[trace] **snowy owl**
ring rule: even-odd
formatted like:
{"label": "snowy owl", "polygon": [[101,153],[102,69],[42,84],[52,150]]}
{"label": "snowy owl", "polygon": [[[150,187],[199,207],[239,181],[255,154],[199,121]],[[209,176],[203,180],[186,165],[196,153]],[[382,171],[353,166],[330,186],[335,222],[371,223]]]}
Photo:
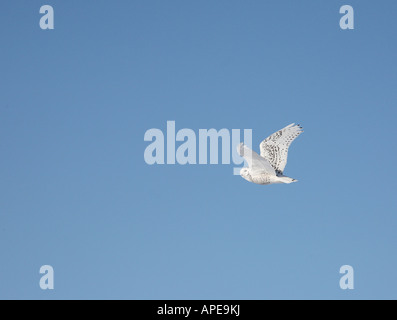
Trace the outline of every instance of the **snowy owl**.
{"label": "snowy owl", "polygon": [[237,152],[245,159],[249,166],[241,169],[240,174],[245,180],[258,184],[265,185],[277,183],[290,183],[298,181],[283,175],[283,171],[287,163],[288,149],[291,144],[303,131],[301,126],[293,123],[271,135],[260,144],[260,155],[249,148],[242,143],[237,147]]}

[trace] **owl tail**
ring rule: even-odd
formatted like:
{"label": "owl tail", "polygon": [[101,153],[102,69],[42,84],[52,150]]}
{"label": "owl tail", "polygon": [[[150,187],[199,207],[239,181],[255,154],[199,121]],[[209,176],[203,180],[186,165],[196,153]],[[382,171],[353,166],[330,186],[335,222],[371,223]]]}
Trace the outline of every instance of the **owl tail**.
{"label": "owl tail", "polygon": [[291,183],[299,181],[297,180],[289,177],[285,177],[286,176],[282,177],[278,177],[279,181],[282,183],[290,184]]}

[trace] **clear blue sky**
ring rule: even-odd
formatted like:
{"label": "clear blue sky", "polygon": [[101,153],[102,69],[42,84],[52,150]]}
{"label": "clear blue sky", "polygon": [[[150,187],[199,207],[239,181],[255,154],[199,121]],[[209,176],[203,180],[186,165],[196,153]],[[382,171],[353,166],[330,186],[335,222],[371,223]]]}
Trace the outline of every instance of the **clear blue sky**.
{"label": "clear blue sky", "polygon": [[[37,299],[270,299],[315,298],[320,299],[397,298],[396,135],[397,98],[396,27],[397,1],[284,1],[206,1],[66,1],[6,0],[0,5],[0,253],[0,298]],[[292,145],[285,173],[300,182],[289,185],[258,186],[231,174],[233,165],[146,165],[143,156],[147,144],[142,137],[149,128],[165,129],[167,120],[176,120],[176,128],[252,129],[254,149],[271,133],[292,122],[303,124],[305,131]],[[39,28],[39,7],[45,4],[53,5],[55,12],[55,30],[45,32]],[[355,291],[342,291],[339,287],[339,268],[347,263],[355,269]],[[343,31],[339,28],[339,8],[346,3],[355,8],[355,30]],[[39,288],[40,265],[51,264],[55,270],[55,291],[44,291]]]}

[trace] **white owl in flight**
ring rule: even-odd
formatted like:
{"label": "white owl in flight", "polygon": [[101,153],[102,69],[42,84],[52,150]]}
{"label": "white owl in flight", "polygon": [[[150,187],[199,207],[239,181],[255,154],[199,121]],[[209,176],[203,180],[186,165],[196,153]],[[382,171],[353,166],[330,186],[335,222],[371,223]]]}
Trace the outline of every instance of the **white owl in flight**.
{"label": "white owl in flight", "polygon": [[298,181],[282,174],[287,163],[288,149],[291,144],[303,131],[301,126],[293,123],[271,135],[260,144],[260,156],[242,143],[237,147],[237,152],[245,159],[249,166],[241,169],[240,174],[245,180],[258,184],[265,185],[277,183],[290,183]]}

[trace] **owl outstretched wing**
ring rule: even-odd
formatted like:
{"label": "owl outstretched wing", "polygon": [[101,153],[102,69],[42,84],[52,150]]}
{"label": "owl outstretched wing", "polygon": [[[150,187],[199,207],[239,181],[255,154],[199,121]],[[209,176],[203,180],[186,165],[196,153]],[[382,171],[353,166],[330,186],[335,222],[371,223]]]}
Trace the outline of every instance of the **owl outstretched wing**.
{"label": "owl outstretched wing", "polygon": [[279,174],[283,174],[284,169],[287,163],[288,151],[291,144],[303,131],[301,125],[296,125],[293,123],[286,127],[276,132],[264,140],[260,145],[260,153],[261,157],[267,159],[278,175]]}

